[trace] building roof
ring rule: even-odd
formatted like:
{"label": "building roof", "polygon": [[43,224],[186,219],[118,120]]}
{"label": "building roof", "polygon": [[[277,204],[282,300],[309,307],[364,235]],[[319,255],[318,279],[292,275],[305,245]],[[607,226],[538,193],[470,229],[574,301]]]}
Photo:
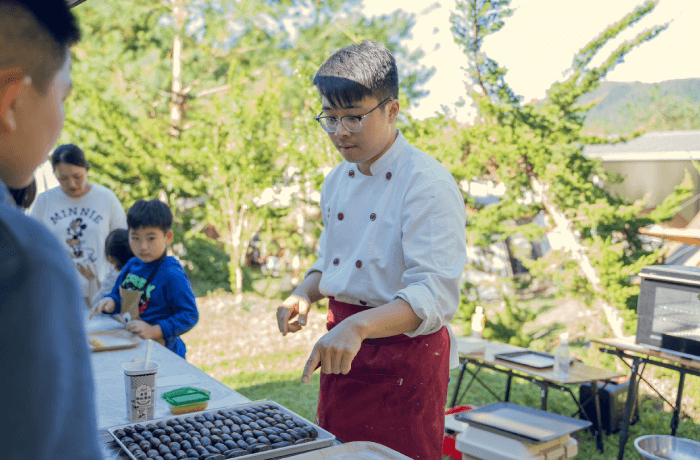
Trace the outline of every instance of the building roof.
{"label": "building roof", "polygon": [[589,158],[600,158],[603,162],[614,161],[661,161],[700,160],[700,130],[686,130],[678,131],[650,132],[624,143],[593,145],[584,146],[583,155]]}

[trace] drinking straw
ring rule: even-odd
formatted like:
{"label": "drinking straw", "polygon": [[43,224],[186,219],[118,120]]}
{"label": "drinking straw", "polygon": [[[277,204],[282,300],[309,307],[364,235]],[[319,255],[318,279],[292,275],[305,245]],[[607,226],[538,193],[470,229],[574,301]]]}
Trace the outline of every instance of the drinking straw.
{"label": "drinking straw", "polygon": [[147,368],[150,357],[151,354],[153,341],[149,338],[147,341],[147,348],[146,355],[143,367],[143,370]]}

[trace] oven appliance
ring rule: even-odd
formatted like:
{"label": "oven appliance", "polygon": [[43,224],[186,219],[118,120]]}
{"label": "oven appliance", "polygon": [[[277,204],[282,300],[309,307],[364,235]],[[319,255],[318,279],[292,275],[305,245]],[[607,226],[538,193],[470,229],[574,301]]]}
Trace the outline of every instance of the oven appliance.
{"label": "oven appliance", "polygon": [[668,266],[645,266],[640,273],[641,282],[637,313],[638,317],[636,339],[636,343],[660,348],[682,354],[695,359],[700,359],[700,268],[670,265]]}

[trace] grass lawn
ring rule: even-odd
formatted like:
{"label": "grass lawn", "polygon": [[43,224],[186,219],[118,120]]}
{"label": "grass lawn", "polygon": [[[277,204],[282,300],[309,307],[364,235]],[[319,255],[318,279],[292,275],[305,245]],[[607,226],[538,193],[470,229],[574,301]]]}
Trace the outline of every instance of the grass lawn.
{"label": "grass lawn", "polygon": [[[251,400],[272,400],[314,422],[319,388],[318,371],[307,386],[299,382],[303,366],[313,345],[325,331],[325,305],[312,309],[308,324],[304,332],[281,337],[277,328],[275,317],[276,306],[285,295],[274,287],[276,280],[261,278],[252,280],[256,287],[247,293],[241,305],[232,305],[233,295],[221,292],[197,299],[201,322],[183,338],[188,346],[188,360],[212,376]],[[625,451],[625,460],[636,460],[640,458],[633,444],[635,437],[652,434],[670,434],[671,411],[661,400],[642,385],[639,422],[631,428]],[[700,378],[686,377],[683,411],[691,416],[682,418],[677,432],[678,436],[700,441]],[[601,454],[597,451],[594,437],[585,431],[575,435],[579,443],[579,460],[616,460],[619,443],[619,433],[604,437],[605,452]],[[572,354],[592,366],[614,369],[622,366],[615,357],[598,352],[596,348],[587,346],[585,340],[576,340],[572,345]],[[511,402],[535,408],[540,408],[540,388],[522,379],[514,379],[511,390]],[[652,379],[669,400],[675,401],[675,390],[678,380],[677,373],[649,367],[644,376]],[[576,412],[576,406],[567,393],[551,389],[549,393],[548,410],[570,416]],[[497,402],[485,389],[475,382],[462,403],[479,406]],[[498,396],[505,393],[506,375],[483,369],[479,376]],[[458,369],[451,371],[451,382],[448,397],[449,403],[458,375]],[[551,351],[549,343],[539,347],[546,351]],[[571,390],[578,396],[577,386]]]}

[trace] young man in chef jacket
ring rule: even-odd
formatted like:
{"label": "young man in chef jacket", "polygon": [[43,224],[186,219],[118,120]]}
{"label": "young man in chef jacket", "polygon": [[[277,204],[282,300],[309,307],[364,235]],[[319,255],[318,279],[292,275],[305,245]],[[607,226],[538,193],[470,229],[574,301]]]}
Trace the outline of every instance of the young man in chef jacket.
{"label": "young man in chef jacket", "polygon": [[327,176],[322,189],[321,207],[324,226],[317,262],[308,270],[304,281],[278,309],[277,318],[281,334],[300,331],[306,324],[310,303],[329,297],[328,332],[316,343],[303,372],[302,381],[307,384],[316,367],[322,368],[317,423],[344,441],[375,441],[415,459],[441,459],[444,417],[450,366],[457,366],[457,349],[450,344],[453,336],[448,326],[459,304],[461,276],[466,262],[465,209],[462,194],[451,174],[439,162],[409,144],[395,126],[400,107],[398,99],[398,75],[395,59],[384,45],[370,41],[338,50],[323,63],[313,80],[321,96],[322,110],[317,119],[344,160]]}

